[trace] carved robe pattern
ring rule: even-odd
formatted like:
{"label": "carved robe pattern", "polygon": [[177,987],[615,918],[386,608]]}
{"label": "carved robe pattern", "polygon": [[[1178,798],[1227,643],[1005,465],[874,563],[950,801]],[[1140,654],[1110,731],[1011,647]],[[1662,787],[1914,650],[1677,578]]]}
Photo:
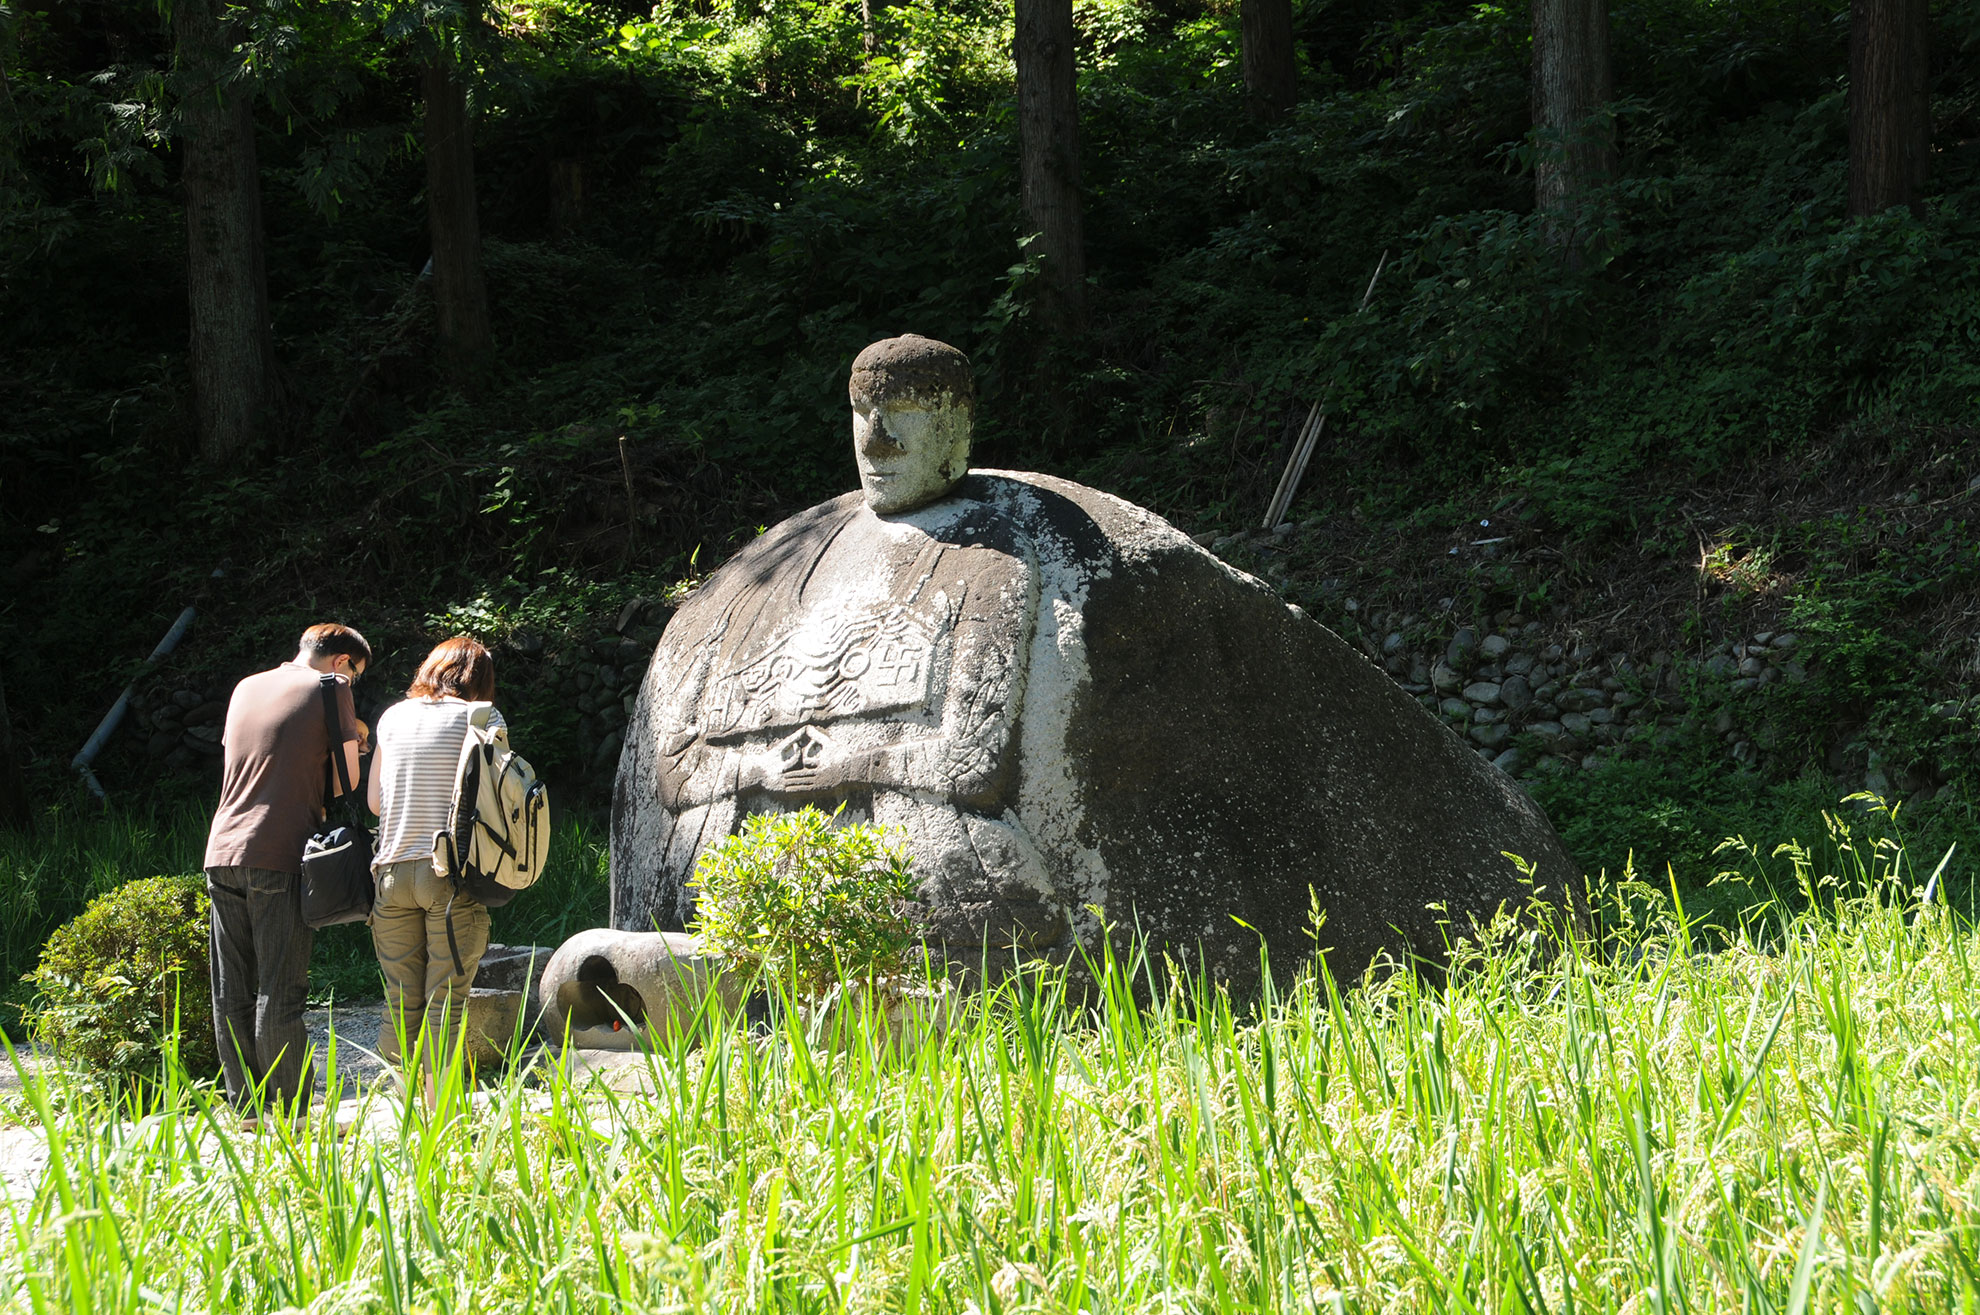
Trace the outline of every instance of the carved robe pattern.
{"label": "carved robe pattern", "polygon": [[623,927],[680,924],[692,915],[692,865],[703,849],[732,833],[748,814],[813,804],[899,827],[909,835],[931,915],[930,933],[952,944],[1008,944],[1058,936],[1064,916],[1049,899],[1035,848],[1010,817],[1021,759],[1015,733],[1039,591],[1031,547],[1000,510],[960,500],[941,516],[882,521],[853,496],[815,509],[779,526],[747,551],[762,569],[721,573],[681,610],[655,658],[653,724],[633,730],[653,737],[658,797],[670,820],[655,887],[682,891],[674,907],[614,907],[614,923]]}

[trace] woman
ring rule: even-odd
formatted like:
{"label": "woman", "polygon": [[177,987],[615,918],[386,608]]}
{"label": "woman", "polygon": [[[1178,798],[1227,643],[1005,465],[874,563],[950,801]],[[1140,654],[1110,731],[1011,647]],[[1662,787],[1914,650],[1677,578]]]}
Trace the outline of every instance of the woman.
{"label": "woman", "polygon": [[[410,1055],[423,1027],[427,1030],[428,1071],[437,1069],[449,1039],[461,1029],[478,963],[488,943],[490,919],[487,908],[433,870],[435,834],[446,830],[472,704],[493,701],[493,660],[487,649],[472,638],[457,635],[438,644],[424,661],[402,701],[379,716],[368,803],[381,820],[373,869],[378,888],[370,925],[386,988],[387,1007],[379,1041],[381,1053],[394,1060]],[[489,710],[490,727],[504,726],[499,712]]]}

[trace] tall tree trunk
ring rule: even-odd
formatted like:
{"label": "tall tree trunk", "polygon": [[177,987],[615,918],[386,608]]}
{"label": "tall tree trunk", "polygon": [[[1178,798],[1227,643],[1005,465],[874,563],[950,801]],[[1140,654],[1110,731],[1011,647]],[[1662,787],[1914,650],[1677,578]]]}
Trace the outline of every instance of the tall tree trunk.
{"label": "tall tree trunk", "polygon": [[5,696],[4,680],[0,678],[0,823],[20,827],[29,823],[32,812],[25,781],[13,745],[11,724]]}
{"label": "tall tree trunk", "polygon": [[1928,175],[1930,142],[1929,59],[1929,10],[1927,0],[1852,0],[1849,111],[1849,213],[1853,217],[1880,213],[1896,204],[1918,209],[1918,196]]}
{"label": "tall tree trunk", "polygon": [[[1567,215],[1575,209],[1587,188],[1609,179],[1616,167],[1613,129],[1604,107],[1613,96],[1607,0],[1533,0],[1532,115],[1538,138],[1535,171],[1535,208],[1544,214]],[[1553,227],[1555,243],[1575,249],[1575,226],[1570,218]]]}
{"label": "tall tree trunk", "polygon": [[264,263],[258,172],[251,98],[240,89],[226,85],[237,35],[217,17],[224,0],[179,0],[173,7],[176,64],[183,83],[179,106],[186,222],[190,369],[195,422],[202,456],[218,462],[238,463],[261,434],[273,370]]}
{"label": "tall tree trunk", "polygon": [[894,0],[861,0],[860,6],[864,53],[869,56],[875,54],[878,48],[878,34],[876,28],[876,21],[878,14],[893,6]]}
{"label": "tall tree trunk", "polygon": [[485,362],[491,342],[489,313],[480,264],[472,132],[465,83],[443,54],[427,64],[422,74],[425,109],[424,140],[428,212],[439,350],[443,367],[457,384],[470,384]]}
{"label": "tall tree trunk", "polygon": [[1297,99],[1297,82],[1293,40],[1291,0],[1240,0],[1242,69],[1250,113],[1264,121],[1278,118],[1293,107]]}
{"label": "tall tree trunk", "polygon": [[1085,261],[1079,181],[1079,132],[1071,0],[1015,0],[1014,54],[1019,114],[1021,203],[1027,227],[1037,235],[1035,250],[1043,259],[1043,312],[1048,328],[1058,332],[1076,332],[1085,324]]}

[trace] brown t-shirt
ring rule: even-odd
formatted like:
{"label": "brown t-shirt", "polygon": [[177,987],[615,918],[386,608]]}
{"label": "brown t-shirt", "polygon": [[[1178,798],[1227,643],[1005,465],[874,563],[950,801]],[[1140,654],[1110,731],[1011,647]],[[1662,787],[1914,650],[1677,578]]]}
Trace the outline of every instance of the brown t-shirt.
{"label": "brown t-shirt", "polygon": [[[322,823],[325,774],[331,748],[320,689],[322,672],[291,662],[240,680],[229,702],[223,738],[225,757],[221,800],[212,823],[204,863],[205,867],[244,866],[283,872],[300,872],[303,845]],[[347,681],[334,676],[342,741],[357,740],[354,704]]]}

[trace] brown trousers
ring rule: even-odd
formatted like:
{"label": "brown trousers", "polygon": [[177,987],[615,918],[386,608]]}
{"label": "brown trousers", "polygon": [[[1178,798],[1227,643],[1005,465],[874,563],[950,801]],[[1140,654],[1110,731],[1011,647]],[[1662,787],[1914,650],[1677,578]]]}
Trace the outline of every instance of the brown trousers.
{"label": "brown trousers", "polygon": [[[383,865],[376,870],[377,891],[370,926],[386,989],[386,1008],[379,1039],[379,1054],[395,1062],[410,1054],[422,1031],[426,1030],[429,1065],[437,1067],[465,1022],[473,979],[489,939],[489,909],[465,894],[455,896],[451,883],[434,872],[430,859],[420,858]],[[451,898],[454,940],[462,969],[457,974],[447,932],[447,909]]]}

